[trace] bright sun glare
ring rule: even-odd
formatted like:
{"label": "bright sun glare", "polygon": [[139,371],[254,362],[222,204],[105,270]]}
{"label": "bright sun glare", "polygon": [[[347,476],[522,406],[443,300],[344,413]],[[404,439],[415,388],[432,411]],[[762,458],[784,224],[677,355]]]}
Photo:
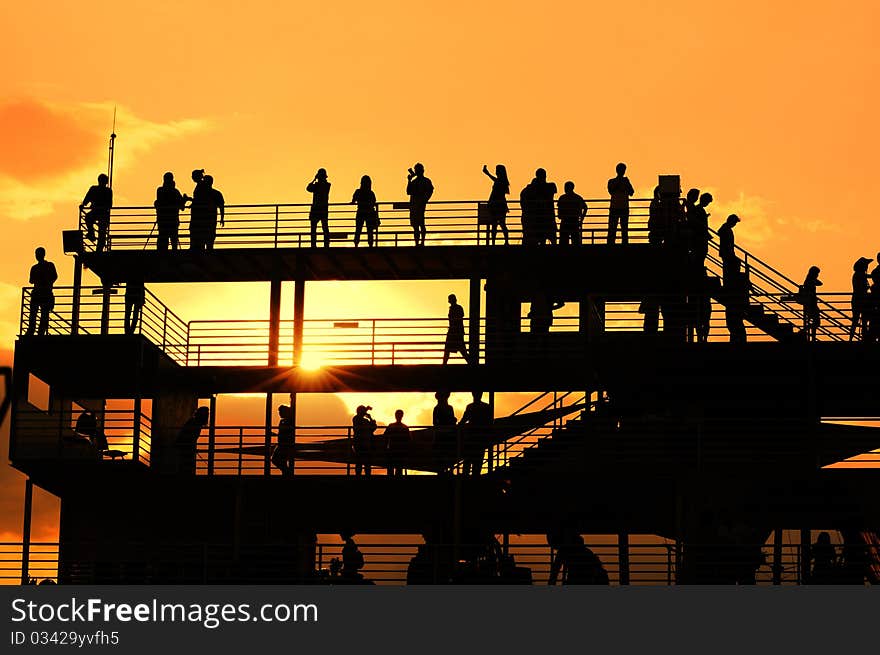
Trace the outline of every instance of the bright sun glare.
{"label": "bright sun glare", "polygon": [[320,354],[312,352],[304,352],[300,363],[301,369],[313,371],[322,368],[323,362]]}

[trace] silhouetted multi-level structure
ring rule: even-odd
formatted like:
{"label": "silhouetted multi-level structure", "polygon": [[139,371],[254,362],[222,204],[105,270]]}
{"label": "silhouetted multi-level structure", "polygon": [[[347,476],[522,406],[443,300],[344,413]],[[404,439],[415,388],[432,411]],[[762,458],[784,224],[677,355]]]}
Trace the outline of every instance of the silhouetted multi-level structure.
{"label": "silhouetted multi-level structure", "polygon": [[[628,245],[606,245],[607,202],[592,199],[579,246],[487,246],[476,202],[431,202],[427,210],[427,247],[414,248],[404,202],[384,205],[376,248],[352,247],[354,207],[330,205],[330,248],[311,247],[308,205],[229,206],[213,252],[155,251],[152,208],[113,208],[109,251],[97,252],[77,233],[67,235],[66,249],[74,255],[75,285],[57,290],[48,336],[22,336],[16,343],[10,460],[36,484],[62,499],[57,578],[62,582],[309,582],[329,579],[320,571],[339,547],[320,544],[317,534],[408,535],[407,548],[362,546],[366,555],[420,582],[529,580],[512,555],[538,579],[550,560],[546,534],[604,534],[599,551],[615,583],[635,583],[639,570],[653,582],[734,582],[808,580],[812,530],[838,531],[838,572],[860,582],[877,575],[874,531],[880,523],[877,471],[827,466],[880,447],[880,432],[840,421],[877,418],[879,346],[849,341],[848,297],[824,295],[817,341],[804,340],[796,283],[751,253],[738,251],[752,286],[747,307],[748,344],[729,343],[723,319],[722,263],[713,240],[706,263],[713,313],[708,343],[697,343],[683,314],[688,311],[687,262],[674,250],[647,244],[647,201],[633,201]],[[485,458],[480,475],[462,476],[463,453],[474,447],[467,430],[415,430],[406,468],[424,475],[354,477],[350,428],[297,425],[295,400],[302,394],[345,392],[433,392],[439,389],[467,392],[535,392],[533,401],[480,436]],[[303,320],[310,282],[325,280],[468,280],[466,340],[472,362],[441,365],[446,319]],[[269,320],[184,321],[150,291],[154,283],[263,282],[270,286]],[[227,393],[267,394],[266,416],[257,426],[230,426],[215,423],[215,397]],[[283,476],[270,460],[275,438],[272,394],[290,394],[295,445],[293,475]],[[117,284],[143,280],[148,289],[141,323],[128,335],[122,330],[124,295]],[[195,446],[195,462],[180,455],[180,430],[200,403],[213,411]],[[534,329],[528,308],[555,302],[578,309],[556,318],[550,330]],[[658,332],[643,331],[645,303],[663,308]],[[281,315],[283,283],[293,285],[293,316]],[[93,289],[82,285],[83,267],[101,278]],[[86,410],[95,415],[95,428],[76,424]],[[35,392],[44,383],[51,392],[41,407]],[[22,299],[22,327],[28,322],[28,289]],[[301,365],[316,356],[321,368]]]}

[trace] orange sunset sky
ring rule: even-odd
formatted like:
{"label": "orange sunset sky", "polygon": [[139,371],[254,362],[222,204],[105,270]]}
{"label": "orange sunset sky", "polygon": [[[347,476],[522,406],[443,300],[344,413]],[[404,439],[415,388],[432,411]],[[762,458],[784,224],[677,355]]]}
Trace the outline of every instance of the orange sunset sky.
{"label": "orange sunset sky", "polygon": [[[3,3],[0,59],[5,62],[0,103],[0,214],[4,231],[0,275],[0,348],[8,362],[17,329],[20,296],[36,245],[45,245],[65,284],[71,283],[72,261],[61,253],[60,230],[75,225],[77,204],[105,163],[114,105],[118,107],[115,203],[149,205],[166,169],[176,173],[181,190],[189,192],[189,170],[203,167],[213,174],[228,203],[308,202],[305,186],[320,165],[329,170],[333,201],[347,201],[362,174],[371,174],[379,200],[403,199],[407,166],[422,160],[436,187],[435,200],[485,198],[490,190],[480,166],[506,163],[515,195],[541,165],[558,184],[571,178],[585,197],[600,197],[617,161],[626,161],[638,196],[648,196],[660,172],[681,174],[683,185],[713,192],[712,227],[734,210],[744,219],[737,229],[737,242],[797,280],[815,263],[822,268],[826,291],[848,291],[853,260],[880,251],[873,201],[880,137],[875,118],[879,93],[876,29],[880,5],[870,2],[645,0],[638,2],[354,2],[296,3],[267,1],[188,3],[132,0],[108,2],[50,0],[42,3]],[[441,283],[373,286],[330,283],[306,296],[307,317],[446,315],[445,294],[467,288]],[[268,316],[268,284],[255,289],[156,288],[156,293],[186,319]],[[6,468],[0,478],[0,539],[19,539],[22,476]],[[55,510],[47,499],[38,499],[38,537],[51,533]],[[354,400],[328,401],[334,417],[345,416]]]}

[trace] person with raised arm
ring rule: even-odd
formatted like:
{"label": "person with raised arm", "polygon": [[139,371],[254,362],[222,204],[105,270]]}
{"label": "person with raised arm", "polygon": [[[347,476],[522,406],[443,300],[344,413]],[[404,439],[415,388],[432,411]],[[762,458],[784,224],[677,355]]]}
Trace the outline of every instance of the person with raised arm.
{"label": "person with raised arm", "polygon": [[330,243],[329,218],[329,196],[331,184],[328,180],[327,171],[323,168],[319,168],[311,182],[306,187],[307,192],[312,193],[312,201],[309,214],[311,229],[311,247],[315,248],[317,244],[317,224],[321,223],[323,235],[324,247],[329,247]]}
{"label": "person with raised arm", "polygon": [[495,168],[495,176],[490,173],[487,166],[483,165],[482,172],[494,183],[487,204],[490,223],[487,227],[487,243],[495,245],[497,232],[500,227],[504,237],[504,244],[509,246],[509,233],[506,223],[506,217],[509,210],[506,197],[510,191],[510,186],[506,168],[503,164],[497,164]]}
{"label": "person with raised arm", "polygon": [[426,232],[425,217],[426,207],[435,190],[432,181],[424,175],[424,166],[420,163],[416,163],[413,168],[408,169],[406,193],[410,196],[409,208],[410,214],[410,223],[414,233],[415,246],[425,246]]}

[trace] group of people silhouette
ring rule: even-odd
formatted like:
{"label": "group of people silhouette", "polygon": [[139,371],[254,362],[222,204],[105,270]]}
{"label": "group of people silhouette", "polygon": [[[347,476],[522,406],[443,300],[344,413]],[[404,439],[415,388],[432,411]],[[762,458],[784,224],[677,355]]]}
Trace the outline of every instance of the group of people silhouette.
{"label": "group of people silhouette", "polygon": [[[191,173],[195,186],[191,196],[179,192],[172,172],[165,172],[154,202],[156,246],[159,251],[180,249],[180,212],[190,206],[190,250],[213,250],[218,228],[225,224],[225,201],[222,193],[213,186],[213,177],[200,168]],[[526,245],[557,244],[580,245],[582,227],[588,208],[584,198],[576,193],[574,181],[565,181],[563,194],[557,199],[557,185],[547,180],[547,171],[540,167],[531,181],[520,192],[522,231],[522,243]],[[113,195],[108,176],[102,173],[98,177],[98,183],[90,187],[80,206],[88,240],[95,242],[98,253],[110,248],[110,227]],[[507,221],[510,184],[506,167],[498,163],[493,175],[485,164],[482,170],[492,181],[492,188],[479,222],[486,226],[486,242],[495,244],[498,231],[502,233],[506,246],[510,242]],[[426,246],[426,209],[434,193],[434,186],[421,162],[407,169],[406,193],[408,197],[409,220],[415,246]],[[621,163],[616,166],[617,174],[606,184],[610,199],[607,242],[615,243],[620,228],[620,243],[628,244],[629,201],[635,190],[626,175],[626,165]],[[326,168],[319,168],[305,190],[313,196],[309,211],[311,246],[317,248],[319,225],[324,247],[329,247],[334,235],[330,230],[329,203],[331,185]],[[362,232],[366,230],[367,246],[378,246],[379,206],[369,175],[364,175],[350,202],[356,206],[354,244],[359,245]]]}

